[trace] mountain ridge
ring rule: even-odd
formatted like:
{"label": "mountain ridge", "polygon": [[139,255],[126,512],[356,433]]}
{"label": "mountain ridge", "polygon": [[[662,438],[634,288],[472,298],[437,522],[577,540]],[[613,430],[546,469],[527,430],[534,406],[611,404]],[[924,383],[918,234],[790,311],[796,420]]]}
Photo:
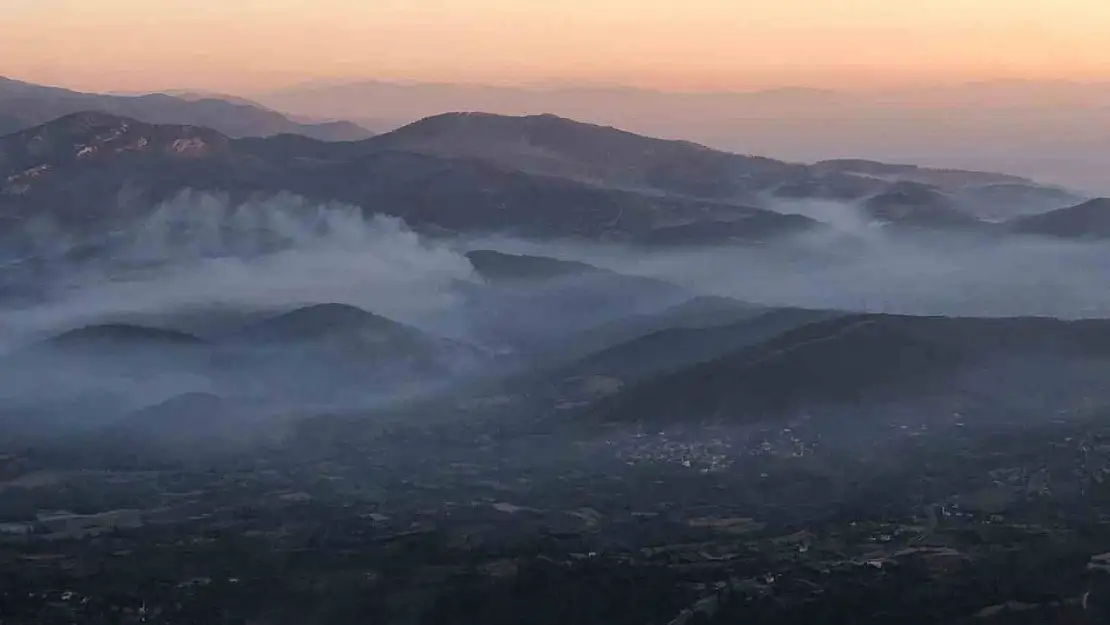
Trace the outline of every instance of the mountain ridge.
{"label": "mountain ridge", "polygon": [[371,132],[349,122],[300,123],[277,111],[251,101],[238,98],[226,99],[214,95],[198,94],[182,97],[166,93],[148,93],[132,95],[113,95],[75,91],[63,88],[32,84],[0,76],[0,134],[32,127],[69,114],[91,110],[114,114],[153,124],[166,124],[207,126],[233,137],[268,136],[285,133],[294,133],[326,140],[360,139],[372,136]]}
{"label": "mountain ridge", "polygon": [[[118,197],[123,189],[138,189],[147,203],[161,202],[186,189],[227,194],[234,200],[285,191],[321,201],[338,201],[403,218],[412,226],[461,231],[619,239],[673,245],[763,241],[825,227],[815,219],[764,209],[789,187],[789,199],[827,199],[865,202],[874,218],[896,225],[944,229],[977,229],[982,222],[961,210],[957,201],[941,188],[910,180],[878,181],[847,172],[823,173],[821,167],[722,152],[688,142],[659,139],[549,115],[513,117],[484,114],[449,113],[429,118],[387,134],[352,142],[328,142],[287,134],[266,138],[235,138],[198,126],[149,124],[100,112],[77,113],[0,138],[0,218],[71,212],[83,203],[82,219],[118,213]],[[105,149],[87,143],[89,127],[97,129]],[[133,141],[120,146],[121,136]]]}
{"label": "mountain ridge", "polygon": [[1036,234],[1071,239],[1110,239],[1110,198],[1095,198],[1082,203],[1041,214],[1022,217],[1009,223],[1011,231],[1023,234]]}
{"label": "mountain ridge", "polygon": [[[340,201],[366,207],[381,207],[417,226],[429,224],[456,230],[509,228],[540,234],[599,236],[606,232],[643,231],[670,219],[723,218],[734,219],[762,211],[737,202],[609,188],[551,174],[529,173],[501,163],[464,155],[446,157],[427,152],[398,149],[377,138],[356,142],[329,143],[286,134],[268,139],[234,139],[201,127],[152,125],[103,113],[77,113],[0,139],[0,199],[18,204],[7,213],[29,212],[65,213],[81,202],[88,207],[80,214],[86,217],[114,211],[117,197],[125,183],[148,191],[147,202],[160,202],[185,189],[236,194],[240,197],[286,191],[323,201]],[[135,138],[134,149],[114,150],[103,158],[79,162],[77,155],[89,125],[113,140],[142,131],[150,136]],[[149,147],[155,143],[173,146],[194,145],[198,134],[210,138],[203,144],[217,147],[191,163],[161,158]],[[66,184],[50,184],[52,179],[64,180]],[[102,211],[91,210],[99,203]]]}

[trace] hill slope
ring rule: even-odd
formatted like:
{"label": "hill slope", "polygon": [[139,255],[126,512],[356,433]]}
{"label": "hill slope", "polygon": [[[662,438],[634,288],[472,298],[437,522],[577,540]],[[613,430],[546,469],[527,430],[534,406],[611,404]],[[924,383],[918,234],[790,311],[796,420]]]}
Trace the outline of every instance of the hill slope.
{"label": "hill slope", "polygon": [[705,198],[727,198],[763,187],[762,179],[783,176],[800,167],[771,159],[731,154],[710,149],[693,143],[650,138],[613,128],[577,122],[552,115],[512,117],[480,113],[452,113],[427,118],[376,138],[368,143],[380,146],[454,157],[470,157],[536,174],[555,175],[603,185],[637,189],[647,189]]}
{"label": "hill slope", "polygon": [[932,229],[981,229],[983,223],[967,213],[951,190],[918,182],[879,179],[858,174],[717,151],[686,142],[657,139],[547,115],[514,118],[481,114],[445,114],[363,141],[332,143],[295,135],[236,139],[210,129],[189,125],[155,125],[98,112],[84,112],[0,138],[0,218],[21,219],[38,214],[74,218],[81,224],[139,213],[185,189],[229,194],[232,201],[286,191],[320,201],[338,201],[401,217],[414,226],[465,232],[506,232],[520,235],[600,238],[659,245],[691,245],[759,242],[823,227],[816,220],[760,208],[788,199],[829,198],[862,202],[873,217],[889,224]]}
{"label": "hill slope", "polygon": [[[996,366],[1003,370],[1019,363],[1110,362],[1110,321],[1068,322],[1050,319],[984,319],[856,314],[811,323],[717,359],[645,381],[597,405],[593,416],[615,422],[655,421],[676,422],[711,420],[754,422],[785,414],[831,406],[861,406],[908,397],[919,399],[942,396],[951,390],[953,377],[972,372],[982,375]],[[1044,364],[1046,375],[1011,379],[1010,393],[1032,394],[1040,384],[1050,384],[1051,364]],[[976,392],[999,391],[980,386]]]}
{"label": "hill slope", "polygon": [[1110,238],[1110,198],[1097,198],[1074,206],[1014,220],[1008,223],[1010,230],[1018,233],[1044,235],[1072,239],[1101,239]]}
{"label": "hill slope", "polygon": [[[23,219],[40,213],[83,225],[138,213],[184,189],[228,193],[233,199],[286,191],[323,201],[341,201],[402,217],[412,225],[463,231],[506,231],[542,236],[631,237],[676,222],[761,216],[761,228],[779,220],[793,228],[798,220],[734,202],[611,188],[553,175],[536,174],[470,156],[455,157],[395,149],[388,137],[349,143],[329,143],[288,135],[262,139],[233,139],[212,130],[191,126],[158,126],[96,112],[71,115],[0,139],[0,210],[0,218]],[[131,198],[130,206],[120,204],[121,195]]]}

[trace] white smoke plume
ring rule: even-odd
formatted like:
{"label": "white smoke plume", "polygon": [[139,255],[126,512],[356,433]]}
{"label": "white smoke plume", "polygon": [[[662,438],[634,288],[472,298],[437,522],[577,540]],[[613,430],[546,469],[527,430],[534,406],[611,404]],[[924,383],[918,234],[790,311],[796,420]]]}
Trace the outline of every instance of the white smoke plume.
{"label": "white smoke plume", "polygon": [[287,195],[235,205],[216,195],[187,192],[157,207],[145,221],[117,232],[92,262],[72,262],[52,283],[39,285],[47,294],[46,301],[7,313],[4,325],[9,336],[40,334],[129,316],[187,312],[191,310],[282,310],[313,303],[334,302],[352,304],[399,321],[418,322],[453,305],[451,283],[473,279],[472,267],[463,256],[444,245],[425,241],[398,219],[378,215],[365,217],[357,207],[337,204],[320,205]]}

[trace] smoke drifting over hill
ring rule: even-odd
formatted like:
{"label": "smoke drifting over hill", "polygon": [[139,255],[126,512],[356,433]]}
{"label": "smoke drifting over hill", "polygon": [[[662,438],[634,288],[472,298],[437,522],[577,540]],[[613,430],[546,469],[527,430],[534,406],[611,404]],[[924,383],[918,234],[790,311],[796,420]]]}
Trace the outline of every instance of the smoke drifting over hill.
{"label": "smoke drifting over hill", "polygon": [[1110,250],[1100,243],[1071,242],[1039,237],[1004,236],[994,232],[983,233],[904,231],[888,227],[868,217],[860,206],[850,203],[806,200],[775,202],[769,206],[779,212],[804,215],[825,223],[829,228],[810,233],[782,238],[766,244],[682,248],[650,253],[635,247],[576,242],[537,242],[496,238],[478,243],[516,251],[583,261],[615,271],[660,278],[704,292],[771,306],[793,306],[896,313],[971,316],[1007,316],[1040,315],[1068,318],[1097,317],[1110,313],[1110,297],[1100,285],[1106,279]]}
{"label": "smoke drifting over hill", "polygon": [[[759,237],[666,239],[534,238],[413,225],[371,212],[381,207],[322,202],[291,194],[239,198],[188,190],[102,230],[37,220],[13,234],[0,275],[0,448],[30,454],[34,461],[100,475],[152,475],[176,488],[179,476],[203,475],[232,490],[266,479],[255,495],[229,494],[234,517],[314,520],[313,504],[331,515],[357,497],[360,514],[349,525],[390,549],[429,508],[444,528],[462,527],[466,540],[494,514],[486,545],[528,534],[536,522],[543,539],[581,534],[584,545],[657,545],[660,536],[703,541],[724,518],[804,526],[893,501],[914,515],[923,501],[950,500],[978,483],[997,490],[995,475],[937,477],[937,467],[958,473],[957,451],[999,432],[1052,441],[1068,439],[1110,404],[1104,381],[1110,372],[1110,297],[1105,290],[1110,254],[1105,244],[1024,233],[991,226],[951,229],[911,226],[861,201],[765,199],[758,211],[804,216],[816,226]],[[121,503],[197,522],[196,500],[188,483],[163,498],[143,492]],[[41,493],[5,488],[8,516],[20,522]],[[967,453],[993,469],[1039,456],[1021,451]],[[1078,443],[1060,453],[1087,463],[1094,447]],[[692,523],[677,524],[667,515],[711,508]],[[1053,472],[1053,489],[1076,474]],[[1101,318],[1070,322],[1031,315]],[[242,505],[276,498],[280,507]],[[804,557],[790,545],[789,562]]]}
{"label": "smoke drifting over hill", "polygon": [[[635,341],[656,331],[723,325],[780,309],[969,317],[1019,316],[1098,317],[1110,314],[1110,296],[1104,288],[1110,253],[1103,245],[987,230],[953,232],[903,227],[879,220],[862,202],[767,199],[763,208],[814,219],[821,227],[762,240],[712,245],[641,245],[582,239],[527,239],[510,236],[417,232],[397,218],[374,215],[355,205],[316,202],[289,193],[238,201],[217,194],[186,191],[103,235],[67,231],[44,220],[33,221],[21,238],[25,255],[3,266],[3,285],[13,296],[4,301],[5,397],[35,413],[62,414],[79,402],[104,420],[187,393],[210,393],[254,415],[310,411],[363,409],[483,375],[586,357],[599,350],[615,349],[601,360],[628,371],[651,372],[691,363],[772,334],[829,314],[770,317],[717,339],[705,334],[685,349],[663,334],[638,348]],[[626,340],[651,360],[624,365]],[[47,378],[64,391],[46,397],[38,390]],[[172,333],[197,338],[195,343],[165,340]]]}
{"label": "smoke drifting over hill", "polygon": [[1030,237],[903,231],[882,226],[853,203],[808,200],[775,202],[769,206],[782,213],[801,214],[826,224],[828,228],[758,244],[702,247],[645,248],[577,240],[527,240],[500,236],[444,238],[417,234],[398,219],[366,214],[361,208],[339,204],[319,204],[289,194],[235,204],[217,195],[188,192],[158,206],[141,222],[118,229],[109,238],[90,242],[36,223],[38,262],[10,262],[4,269],[8,288],[35,280],[35,302],[7,312],[3,326],[7,343],[98,322],[219,311],[266,312],[325,302],[349,303],[394,320],[458,332],[465,309],[463,285],[483,282],[464,254],[468,249],[487,248],[581,261],[622,274],[652,277],[681,286],[692,294],[714,294],[763,305],[901,313],[982,316],[1048,315],[1069,318],[1100,316],[1110,311],[1110,296],[1103,287],[1110,254],[1104,245]]}
{"label": "smoke drifting over hill", "polygon": [[[71,244],[66,254],[55,248],[52,255],[63,258],[49,272],[56,282],[46,285],[46,302],[8,315],[8,332],[48,331],[125,315],[161,315],[202,310],[269,311],[322,302],[341,302],[368,308],[394,319],[415,320],[452,305],[451,282],[472,279],[472,271],[464,256],[444,245],[421,238],[397,219],[380,216],[364,217],[358,208],[336,204],[318,205],[287,195],[232,206],[225,197],[189,192],[159,206],[144,221],[114,233],[108,240],[78,246]],[[85,261],[76,256],[90,253],[88,247],[97,251]],[[13,264],[10,273],[18,276],[19,267]]]}

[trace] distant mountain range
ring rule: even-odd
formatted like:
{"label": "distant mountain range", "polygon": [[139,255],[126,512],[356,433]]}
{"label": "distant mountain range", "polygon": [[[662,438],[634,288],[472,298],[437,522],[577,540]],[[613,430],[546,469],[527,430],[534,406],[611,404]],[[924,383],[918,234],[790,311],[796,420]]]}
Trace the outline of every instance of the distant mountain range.
{"label": "distant mountain range", "polygon": [[343,83],[302,85],[268,93],[252,94],[253,99],[282,111],[358,121],[364,117],[395,120],[394,127],[445,111],[478,110],[507,115],[553,114],[594,123],[616,125],[646,135],[692,140],[725,151],[760,154],[786,160],[810,161],[860,157],[887,162],[909,162],[949,169],[1005,171],[1095,194],[1110,194],[1110,186],[1104,174],[1110,163],[1110,82],[1026,81],[994,81],[945,86],[875,90],[832,90],[788,88],[749,92],[704,92],[678,93],[617,86],[559,85],[512,86],[386,82],[368,80]]}
{"label": "distant mountain range", "polygon": [[[921,229],[980,229],[989,225],[978,217],[996,202],[990,189],[1004,186],[1010,198],[1029,194],[1019,214],[1063,208],[1084,198],[1008,175],[850,161],[831,161],[807,165],[718,151],[689,142],[664,140],[548,115],[513,117],[476,113],[451,113],[428,118],[392,132],[359,141],[331,143],[291,134],[262,138],[232,138],[216,130],[194,125],[156,125],[101,112],[82,112],[0,138],[0,218],[13,221],[46,214],[66,224],[89,228],[139,214],[185,190],[227,193],[233,201],[286,191],[317,200],[351,203],[367,211],[399,216],[415,227],[464,232],[505,232],[536,236],[576,236],[668,245],[707,244],[740,240],[753,243],[822,227],[818,219],[771,210],[783,201],[826,200],[857,202],[876,223]],[[1035,222],[1021,227],[1021,232],[1038,232]]]}
{"label": "distant mountain range", "polygon": [[959,85],[865,91],[845,91],[800,87],[789,87],[750,91],[671,92],[617,85],[550,84],[524,85],[499,85],[368,80],[313,82],[253,95],[254,99],[276,109],[349,118],[363,116],[370,102],[379,114],[396,118],[428,116],[446,108],[481,110],[513,115],[533,114],[544,109],[570,115],[592,113],[606,115],[623,108],[630,119],[646,120],[667,110],[698,113],[712,118],[728,108],[741,114],[825,110],[826,114],[839,115],[854,109],[885,107],[890,111],[900,107],[931,109],[977,108],[994,111],[1035,110],[1072,107],[1089,109],[1105,106],[1110,93],[1110,82],[1093,83],[1024,80],[972,82]]}
{"label": "distant mountain range", "polygon": [[154,124],[171,124],[209,127],[231,137],[264,136],[292,133],[329,141],[366,139],[374,134],[352,122],[341,121],[314,123],[300,123],[283,114],[251,101],[231,96],[213,95],[190,92],[173,92],[168,94],[112,95],[79,92],[60,88],[37,85],[0,77],[0,134],[6,134],[45,123],[62,116],[84,111],[98,111],[131,118]]}

